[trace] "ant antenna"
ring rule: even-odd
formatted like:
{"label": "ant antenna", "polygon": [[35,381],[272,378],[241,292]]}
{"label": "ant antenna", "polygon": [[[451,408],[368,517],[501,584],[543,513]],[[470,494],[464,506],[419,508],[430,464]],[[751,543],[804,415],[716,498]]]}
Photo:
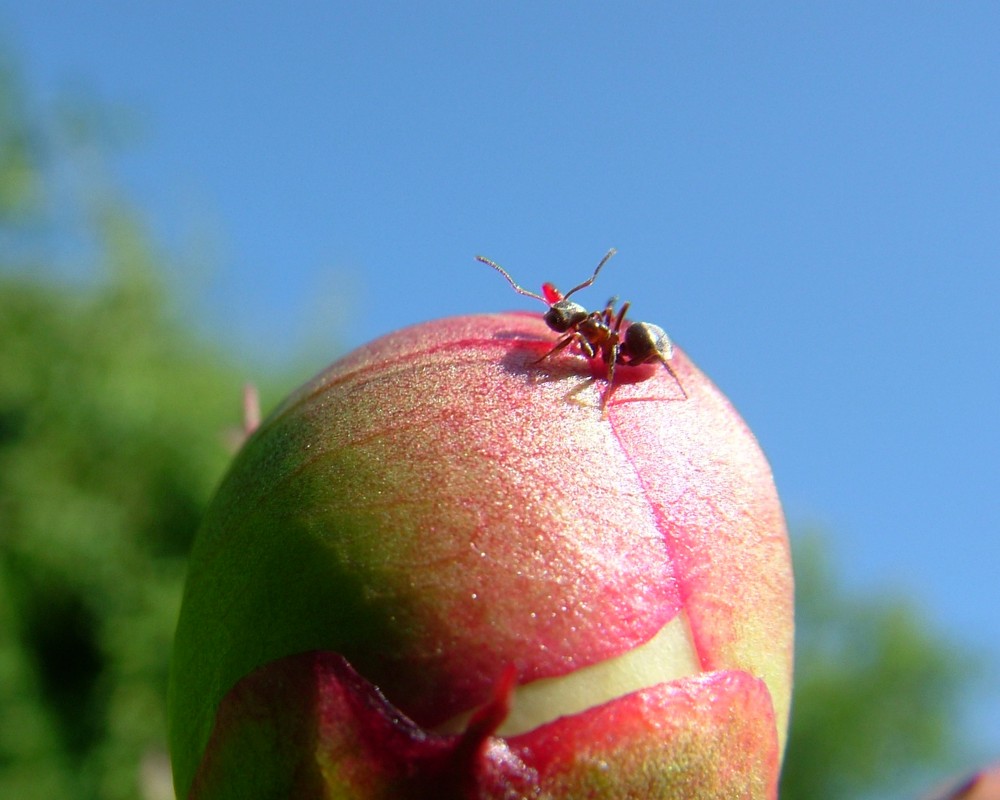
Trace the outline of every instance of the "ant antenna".
{"label": "ant antenna", "polygon": [[596,279],[598,274],[604,265],[609,261],[612,256],[616,254],[616,248],[611,248],[602,259],[596,268],[593,274],[589,279],[565,293],[562,299],[567,299],[573,294],[579,290],[588,287],[593,284]]}
{"label": "ant antenna", "polygon": [[478,255],[474,257],[479,261],[490,266],[503,275],[515,291],[522,295],[528,296],[539,300],[547,305],[551,304],[540,295],[525,289],[518,285],[506,271],[497,263],[483,256]]}

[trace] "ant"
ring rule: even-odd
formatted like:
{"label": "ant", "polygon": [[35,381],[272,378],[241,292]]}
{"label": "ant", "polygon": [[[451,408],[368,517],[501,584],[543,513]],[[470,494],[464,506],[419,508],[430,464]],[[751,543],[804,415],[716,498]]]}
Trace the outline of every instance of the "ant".
{"label": "ant", "polygon": [[520,287],[499,264],[482,256],[476,256],[477,260],[494,268],[504,277],[517,293],[540,300],[549,307],[542,317],[550,329],[559,334],[564,334],[554,347],[533,363],[537,364],[574,343],[589,360],[600,355],[607,366],[607,387],[602,397],[600,408],[604,411],[614,389],[614,374],[617,363],[633,366],[659,361],[674,379],[687,400],[687,393],[669,362],[673,356],[673,343],[663,329],[656,325],[644,322],[625,322],[625,316],[631,304],[626,301],[616,313],[614,308],[617,298],[613,297],[607,303],[603,311],[588,312],[583,306],[569,299],[576,292],[592,285],[603,267],[617,251],[612,247],[602,259],[589,279],[563,294],[551,283],[543,283],[542,296]]}

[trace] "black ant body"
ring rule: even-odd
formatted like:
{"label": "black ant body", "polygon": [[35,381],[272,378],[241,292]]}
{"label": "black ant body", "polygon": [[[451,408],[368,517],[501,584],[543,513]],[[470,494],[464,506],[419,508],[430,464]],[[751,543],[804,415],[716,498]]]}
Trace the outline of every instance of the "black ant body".
{"label": "black ant body", "polygon": [[614,307],[617,298],[609,299],[603,311],[589,312],[581,305],[569,299],[574,293],[593,284],[599,272],[616,251],[613,247],[602,259],[589,279],[563,294],[551,283],[542,284],[543,296],[527,290],[517,284],[500,265],[482,256],[476,256],[477,260],[492,267],[505,277],[516,292],[540,300],[549,307],[542,317],[551,330],[562,335],[555,346],[534,363],[539,363],[574,343],[588,359],[600,356],[607,366],[607,387],[602,397],[601,407],[604,411],[614,389],[614,374],[617,363],[634,366],[657,361],[662,363],[687,398],[686,391],[670,364],[673,354],[673,343],[663,329],[656,325],[644,322],[626,322],[625,316],[630,306],[626,301],[616,313]]}

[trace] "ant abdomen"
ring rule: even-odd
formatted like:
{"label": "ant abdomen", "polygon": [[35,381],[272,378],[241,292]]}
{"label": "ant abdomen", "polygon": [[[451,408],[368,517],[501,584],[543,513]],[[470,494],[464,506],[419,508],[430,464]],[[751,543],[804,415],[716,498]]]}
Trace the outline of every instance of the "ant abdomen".
{"label": "ant abdomen", "polygon": [[670,360],[673,356],[673,344],[667,333],[660,327],[652,323],[640,322],[635,322],[628,325],[624,332],[624,336],[620,348],[620,353],[626,364],[635,365],[647,363],[654,360],[665,362]]}

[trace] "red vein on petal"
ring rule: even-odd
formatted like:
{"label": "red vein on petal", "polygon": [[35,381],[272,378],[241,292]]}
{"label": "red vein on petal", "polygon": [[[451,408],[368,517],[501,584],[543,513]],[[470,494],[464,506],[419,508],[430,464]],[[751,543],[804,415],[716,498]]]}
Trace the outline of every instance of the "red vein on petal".
{"label": "red vein on petal", "polygon": [[[676,552],[670,532],[670,524],[657,503],[651,501],[649,487],[643,476],[642,471],[636,464],[631,453],[620,435],[615,419],[615,406],[622,403],[615,403],[608,406],[608,416],[614,438],[621,450],[623,457],[632,468],[633,475],[640,488],[649,508],[657,529],[660,533],[671,564],[671,573],[677,587],[677,593],[683,610],[687,611],[691,588],[679,573]],[[697,637],[691,635],[689,630],[689,638],[701,668],[706,670],[706,659],[699,646]]]}

